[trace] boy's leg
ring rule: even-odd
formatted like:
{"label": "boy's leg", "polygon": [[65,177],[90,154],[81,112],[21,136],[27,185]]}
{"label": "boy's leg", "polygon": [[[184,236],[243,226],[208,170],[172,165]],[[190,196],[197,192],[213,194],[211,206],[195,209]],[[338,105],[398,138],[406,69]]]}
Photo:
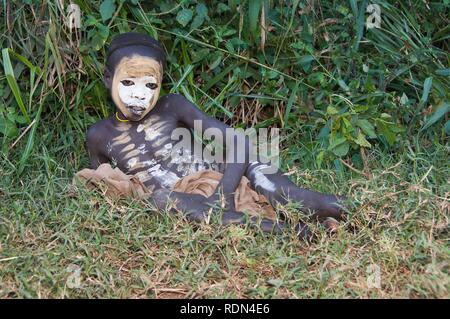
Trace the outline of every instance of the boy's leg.
{"label": "boy's leg", "polygon": [[[172,207],[170,212],[182,212],[189,221],[202,222],[206,220],[208,207],[203,204],[204,198],[203,196],[199,195],[175,192],[165,189],[158,189],[153,192],[151,200],[156,207],[162,210],[169,208],[172,203],[176,206],[176,209]],[[243,213],[239,212],[233,212],[229,211],[223,213],[221,221],[222,225],[237,224],[245,224],[248,220],[251,225],[257,226],[264,232],[277,234],[281,233],[285,230],[286,226],[282,221],[274,221],[266,218],[260,219],[253,217],[249,217]],[[300,239],[309,240],[313,237],[306,225],[298,225],[297,235]]]}
{"label": "boy's leg", "polygon": [[283,175],[281,171],[277,170],[272,174],[274,168],[259,162],[252,162],[249,166],[246,172],[246,176],[250,181],[252,187],[258,192],[264,195],[275,208],[278,203],[284,205],[291,201],[301,204],[301,210],[305,212],[311,212],[313,217],[321,219],[328,217],[339,219],[343,217],[344,212],[339,202],[344,199],[335,195],[324,194],[299,187],[289,180],[287,176]]}

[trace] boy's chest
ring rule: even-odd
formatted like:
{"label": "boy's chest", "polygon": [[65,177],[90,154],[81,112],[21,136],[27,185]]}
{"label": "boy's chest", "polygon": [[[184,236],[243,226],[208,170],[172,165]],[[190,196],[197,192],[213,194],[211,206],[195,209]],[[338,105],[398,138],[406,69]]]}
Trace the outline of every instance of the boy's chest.
{"label": "boy's chest", "polygon": [[116,163],[118,167],[126,172],[134,171],[151,166],[158,162],[166,160],[170,155],[174,142],[171,138],[173,132],[178,126],[177,122],[166,117],[155,115],[137,123],[124,122],[118,124],[111,129],[115,131],[108,140],[106,144],[106,150],[109,158]]}

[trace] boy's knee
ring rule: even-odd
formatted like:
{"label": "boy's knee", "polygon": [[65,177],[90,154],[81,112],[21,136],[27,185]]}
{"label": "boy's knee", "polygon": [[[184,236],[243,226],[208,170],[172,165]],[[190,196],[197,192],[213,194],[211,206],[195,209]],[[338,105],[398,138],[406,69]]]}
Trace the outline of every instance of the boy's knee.
{"label": "boy's knee", "polygon": [[166,189],[158,189],[154,191],[153,192],[151,196],[151,200],[155,205],[158,209],[164,209],[167,207],[170,197],[170,191]]}

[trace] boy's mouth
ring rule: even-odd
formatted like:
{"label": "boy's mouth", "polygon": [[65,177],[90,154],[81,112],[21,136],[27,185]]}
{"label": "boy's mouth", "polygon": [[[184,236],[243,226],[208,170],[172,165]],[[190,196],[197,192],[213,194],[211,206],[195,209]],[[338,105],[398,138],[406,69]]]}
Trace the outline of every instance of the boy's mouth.
{"label": "boy's mouth", "polygon": [[134,105],[127,105],[127,108],[133,113],[137,115],[141,115],[145,110],[147,108],[143,107]]}

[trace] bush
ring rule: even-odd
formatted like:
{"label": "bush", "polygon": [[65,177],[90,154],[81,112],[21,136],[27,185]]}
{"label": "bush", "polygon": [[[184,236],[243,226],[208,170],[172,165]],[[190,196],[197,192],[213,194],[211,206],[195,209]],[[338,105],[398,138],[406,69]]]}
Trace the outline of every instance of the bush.
{"label": "bush", "polygon": [[[70,31],[64,23],[66,9],[48,1],[8,3],[2,13],[4,33],[10,32],[2,40],[2,47],[11,49],[3,54],[3,65],[8,83],[1,83],[0,130],[4,136],[3,151],[7,149],[10,139],[19,136],[18,128],[29,124],[37,116],[39,103],[33,103],[39,96],[41,105],[45,102],[43,113],[44,120],[62,116],[67,123],[82,132],[100,116],[107,116],[111,110],[101,79],[105,48],[113,35],[129,31],[145,32],[162,41],[168,52],[168,67],[164,94],[170,91],[180,92],[210,113],[235,126],[281,126],[288,132],[299,128],[315,137],[319,148],[317,163],[351,155],[357,160],[361,149],[371,148],[375,144],[384,148],[394,148],[404,139],[421,132],[449,132],[450,123],[442,121],[449,109],[449,80],[448,51],[449,25],[448,20],[449,2],[399,1],[392,5],[386,1],[372,1],[381,8],[381,28],[366,29],[367,1],[282,2],[249,0],[221,2],[183,1],[163,1],[158,4],[129,0],[78,2],[82,11],[81,28],[78,32]],[[15,57],[9,67],[6,60],[9,51]]]}

